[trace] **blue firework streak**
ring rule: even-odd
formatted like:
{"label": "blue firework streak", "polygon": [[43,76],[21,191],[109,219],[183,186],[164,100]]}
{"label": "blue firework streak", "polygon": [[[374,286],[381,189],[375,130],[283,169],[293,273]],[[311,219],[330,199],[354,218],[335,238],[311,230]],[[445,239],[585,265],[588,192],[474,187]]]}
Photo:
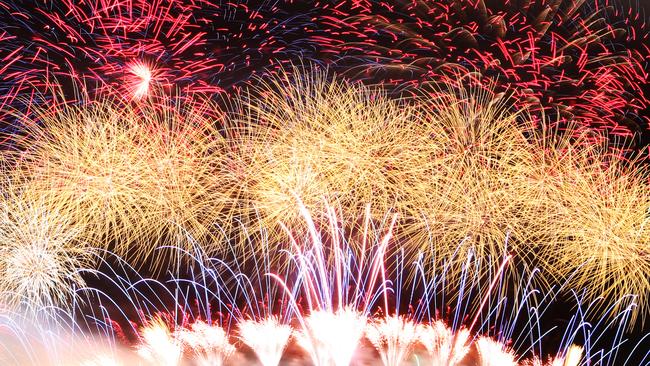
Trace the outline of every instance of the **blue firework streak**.
{"label": "blue firework streak", "polygon": [[[278,267],[265,256],[245,262],[241,252],[226,253],[210,258],[199,252],[191,253],[178,248],[160,248],[176,250],[189,259],[190,269],[184,276],[172,273],[163,281],[142,276],[120,259],[110,254],[103,270],[88,272],[106,280],[103,289],[90,287],[78,290],[79,298],[92,298],[94,313],[80,305],[88,328],[97,327],[101,333],[114,337],[116,333],[130,333],[136,340],[139,326],[163,314],[171,329],[186,327],[197,319],[219,326],[236,335],[237,323],[245,319],[262,319],[275,315],[284,323],[300,329],[313,313],[335,313],[342,309],[352,309],[368,319],[400,315],[418,324],[444,323],[453,334],[467,332],[472,343],[483,337],[489,337],[516,352],[518,364],[527,365],[526,360],[547,360],[550,355],[564,356],[572,344],[580,344],[584,349],[581,365],[650,365],[650,354],[647,350],[650,335],[631,340],[625,333],[634,305],[619,310],[611,303],[603,312],[600,300],[587,302],[581,290],[573,290],[569,299],[558,299],[562,287],[542,291],[534,286],[539,271],[534,269],[514,284],[504,268],[490,268],[489,284],[478,273],[487,262],[477,257],[467,260],[460,274],[461,279],[453,279],[445,266],[433,272],[428,268],[433,264],[420,260],[407,264],[401,251],[389,255],[385,249],[391,245],[391,225],[388,220],[360,229],[365,233],[362,239],[333,223],[334,228],[310,229],[310,233],[297,234],[287,229],[288,243],[285,250],[288,265]],[[263,236],[246,238],[253,252]],[[504,256],[503,266],[510,265],[508,256]],[[558,307],[567,316],[558,318]],[[366,243],[360,249],[356,240]],[[450,282],[461,284],[450,288]]]}

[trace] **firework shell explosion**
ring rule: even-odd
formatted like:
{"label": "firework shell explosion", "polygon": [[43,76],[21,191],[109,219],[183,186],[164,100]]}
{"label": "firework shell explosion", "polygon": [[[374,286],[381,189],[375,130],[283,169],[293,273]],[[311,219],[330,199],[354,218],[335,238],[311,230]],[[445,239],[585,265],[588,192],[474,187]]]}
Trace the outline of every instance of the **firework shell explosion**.
{"label": "firework shell explosion", "polygon": [[542,189],[530,189],[530,183],[539,170],[534,164],[540,160],[537,144],[526,137],[534,126],[526,113],[509,113],[506,96],[463,87],[463,78],[447,88],[455,90],[416,98],[390,99],[379,89],[339,81],[328,72],[307,72],[295,69],[264,82],[250,94],[240,97],[230,109],[227,129],[238,150],[234,158],[241,173],[239,192],[249,201],[253,216],[260,228],[270,231],[280,223],[296,229],[303,221],[295,203],[305,204],[318,226],[326,225],[331,218],[324,204],[336,207],[338,216],[347,221],[362,223],[358,215],[366,203],[370,205],[372,221],[386,220],[389,212],[398,214],[398,228],[394,233],[401,238],[401,248],[416,255],[423,252],[431,257],[447,261],[454,257],[459,269],[466,258],[458,253],[486,256],[498,261],[504,245],[511,238],[510,245],[523,257],[548,237],[546,222],[539,217],[546,208],[542,201],[548,198]]}
{"label": "firework shell explosion", "polygon": [[35,102],[34,96],[63,85],[69,97],[75,97],[73,85],[93,96],[99,91],[117,90],[116,97],[134,100],[152,94],[174,93],[231,93],[253,78],[301,59],[334,66],[341,73],[358,79],[395,86],[398,91],[416,90],[423,84],[439,84],[472,71],[483,84],[486,79],[498,84],[498,92],[514,90],[517,97],[514,108],[528,107],[539,122],[549,115],[551,119],[587,125],[627,141],[642,149],[648,144],[648,24],[646,14],[635,2],[592,0],[369,1],[261,2],[256,1],[222,2],[186,0],[144,1],[112,0],[96,4],[67,1],[14,1],[0,3],[2,31],[0,35],[0,87],[3,105],[11,105],[28,111]]}
{"label": "firework shell explosion", "polygon": [[0,1],[0,358],[2,365],[337,365],[519,365],[523,366],[650,365],[648,341],[650,178],[648,168],[650,31],[647,15],[632,1],[579,0],[251,1],[224,2],[204,0]]}
{"label": "firework shell explosion", "polygon": [[497,84],[497,92],[513,90],[516,97],[514,109],[528,108],[536,119],[543,120],[550,115],[552,121],[571,122],[605,132],[616,141],[627,140],[621,147],[628,147],[632,143],[642,150],[648,143],[648,71],[650,31],[645,12],[632,2],[589,0],[477,0],[457,0],[423,1],[343,1],[329,13],[321,13],[320,19],[332,34],[324,42],[340,71],[356,78],[393,85],[400,92],[419,89],[423,84],[438,84],[473,71],[480,86],[488,80]]}
{"label": "firework shell explosion", "polygon": [[[180,365],[188,363],[202,365],[226,365],[247,364],[278,365],[284,357],[294,357],[291,364],[337,365],[382,364],[386,366],[426,364],[437,365],[579,365],[583,363],[602,365],[629,364],[631,355],[607,352],[627,342],[619,335],[629,319],[624,310],[613,317],[619,320],[613,324],[595,322],[585,334],[580,329],[589,323],[582,317],[595,310],[590,303],[582,303],[566,328],[557,330],[562,340],[556,352],[541,348],[542,338],[554,331],[537,329],[545,311],[557,292],[553,291],[544,294],[522,282],[518,293],[508,295],[503,291],[507,286],[503,276],[509,261],[507,256],[486,287],[481,289],[479,277],[465,274],[466,295],[447,304],[444,295],[445,276],[425,274],[413,284],[415,293],[422,290],[419,304],[410,310],[400,314],[399,296],[409,296],[408,283],[400,280],[411,277],[402,273],[395,276],[383,271],[387,266],[386,249],[391,240],[392,224],[383,228],[373,228],[375,240],[368,240],[368,247],[361,250],[340,230],[324,229],[300,240],[290,254],[298,276],[267,272],[273,279],[271,283],[288,302],[276,310],[290,316],[264,315],[269,309],[260,308],[261,312],[233,307],[234,298],[251,296],[249,304],[269,301],[241,289],[250,282],[257,289],[259,277],[238,272],[236,262],[229,264],[218,258],[195,258],[195,282],[176,277],[163,282],[123,273],[134,268],[115,266],[111,274],[120,296],[87,288],[100,308],[125,296],[124,306],[115,311],[113,319],[103,312],[93,314],[97,336],[69,333],[83,326],[70,318],[62,317],[49,326],[32,324],[14,314],[1,317],[3,328],[11,330],[15,335],[7,339],[0,338],[4,350],[15,351],[27,346],[26,352],[16,352],[5,358],[11,364],[53,364],[94,365],[101,364]],[[121,328],[116,320],[129,314],[128,308],[135,308],[140,319]],[[71,347],[94,344],[96,353],[70,352]],[[603,330],[612,325],[617,334],[612,341],[603,337]],[[482,304],[478,310],[463,313],[473,301]],[[171,296],[169,309],[157,301],[166,295]],[[222,278],[234,276],[235,282],[228,287]],[[584,337],[588,347],[571,345]],[[127,344],[118,348],[109,338],[121,340]],[[326,240],[338,243],[335,248],[325,248]],[[125,341],[126,332],[136,333],[132,341]],[[48,344],[50,352],[41,354],[38,350]],[[638,343],[633,351],[643,351],[644,343]],[[327,233],[339,236],[338,240],[326,239]],[[481,265],[482,260],[477,258],[469,266]],[[524,325],[520,332],[514,330],[517,324]],[[263,264],[259,271],[270,269]]]}
{"label": "firework shell explosion", "polygon": [[[604,157],[602,149],[585,156],[584,152],[565,154],[563,171],[561,180],[556,177],[547,180],[554,189],[549,200],[559,206],[554,208],[552,224],[562,221],[563,225],[551,225],[557,244],[547,245],[543,252],[547,253],[549,273],[564,278],[569,278],[578,287],[588,287],[590,300],[603,296],[612,299],[629,293],[637,295],[638,307],[633,313],[633,318],[640,314],[645,320],[650,288],[647,275],[650,264],[647,248],[650,241],[649,224],[650,191],[648,169],[644,166],[640,167],[632,161]],[[579,273],[572,274],[576,268],[580,268]]]}
{"label": "firework shell explosion", "polygon": [[3,62],[0,72],[1,103],[28,110],[35,101],[33,96],[63,87],[68,98],[75,97],[73,84],[91,96],[112,91],[117,98],[138,99],[150,94],[170,93],[180,90],[183,94],[204,93],[219,93],[231,90],[267,68],[271,69],[300,57],[308,59],[312,49],[307,35],[314,31],[311,19],[319,7],[308,7],[295,2],[261,2],[257,1],[221,2],[189,0],[137,1],[112,0],[99,2],[53,1],[13,1],[0,3],[0,58]]}
{"label": "firework shell explosion", "polygon": [[[374,222],[386,220],[385,212],[397,213],[399,217],[395,235],[400,238],[400,250],[431,258],[434,269],[451,262],[448,271],[459,271],[471,255],[490,259],[497,264],[504,249],[511,250],[532,269],[537,265],[545,267],[547,275],[539,279],[547,285],[563,280],[578,267],[581,274],[572,276],[582,285],[591,289],[593,299],[603,295],[614,299],[633,292],[643,300],[648,289],[645,273],[648,262],[642,248],[648,243],[644,233],[647,212],[647,177],[637,165],[611,156],[607,140],[598,145],[591,141],[594,131],[578,126],[540,130],[528,113],[510,113],[508,95],[491,93],[489,86],[465,88],[464,77],[435,94],[393,101],[377,90],[357,84],[346,84],[325,73],[311,73],[295,70],[264,83],[230,108],[229,132],[238,150],[235,160],[241,175],[239,192],[249,201],[254,220],[247,233],[259,226],[269,233],[268,243],[281,242],[275,223],[283,223],[296,230],[302,220],[296,202],[303,204],[312,212],[317,227],[327,224],[331,218],[323,203],[338,207],[338,216],[347,221],[359,222],[360,202],[370,203]],[[625,279],[609,286],[606,273],[617,270]],[[617,261],[608,253],[616,251],[630,261]],[[602,236],[604,231],[611,230],[617,241]],[[603,274],[597,283],[590,282],[595,272]],[[606,222],[618,222],[617,228],[608,230]],[[588,219],[596,213],[606,221]],[[590,188],[574,192],[582,184],[588,184]],[[633,313],[645,313],[642,303]]]}
{"label": "firework shell explosion", "polygon": [[[536,153],[534,142],[529,141],[525,134],[530,125],[527,115],[507,112],[506,96],[487,93],[479,89],[457,89],[462,80],[454,87],[458,92],[444,93],[418,101],[425,109],[423,118],[429,138],[428,144],[436,149],[435,155],[428,163],[427,174],[422,181],[425,187],[425,194],[415,198],[419,219],[411,220],[404,230],[408,240],[421,251],[430,254],[433,258],[448,260],[459,253],[489,257],[498,262],[505,243],[521,257],[525,257],[546,235],[547,228],[538,220],[540,208],[537,191],[530,187],[528,178],[535,167],[531,164]],[[466,260],[463,255],[456,255],[459,264]]]}
{"label": "firework shell explosion", "polygon": [[[463,79],[447,88],[456,91],[392,101],[381,90],[338,80],[326,72],[308,72],[293,69],[236,98],[222,114],[214,104],[182,98],[182,105],[166,101],[115,102],[108,99],[80,105],[60,104],[33,112],[34,118],[19,114],[21,133],[6,135],[11,148],[2,154],[11,182],[51,212],[61,212],[79,232],[79,239],[127,258],[133,265],[161,271],[181,264],[160,246],[177,246],[207,254],[228,251],[236,236],[258,235],[261,245],[241,256],[267,257],[281,261],[285,227],[306,235],[310,223],[302,219],[301,205],[311,212],[314,227],[326,227],[333,219],[356,223],[347,230],[359,236],[367,234],[368,219],[375,225],[394,216],[399,244],[390,250],[406,252],[414,260],[423,255],[428,259],[426,272],[446,266],[451,278],[458,278],[474,255],[499,264],[504,249],[512,252],[522,266],[511,269],[516,276],[540,266],[546,275],[538,278],[547,287],[572,277],[579,286],[588,288],[591,300],[603,296],[614,300],[630,292],[644,300],[649,286],[644,276],[648,263],[645,253],[648,192],[644,168],[611,155],[607,143],[598,146],[589,141],[591,131],[579,128],[539,131],[526,113],[513,114],[507,110],[508,95],[488,93],[485,88],[463,89]],[[364,219],[359,216],[362,201],[371,213]],[[610,285],[608,273],[618,272],[620,280]],[[632,313],[645,315],[646,307],[641,303]],[[490,275],[487,265],[478,276]]]}
{"label": "firework shell explosion", "polygon": [[79,273],[78,269],[92,267],[93,259],[91,246],[80,239],[81,227],[66,216],[66,212],[61,212],[51,209],[45,205],[43,199],[33,197],[10,183],[5,182],[2,187],[2,199],[0,205],[1,224],[0,233],[0,248],[1,256],[0,265],[1,277],[0,284],[2,304],[10,309],[21,308],[36,313],[49,307],[72,307],[75,289],[85,286],[84,280]]}
{"label": "firework shell explosion", "polygon": [[[20,186],[23,193],[43,203],[47,210],[60,212],[69,218],[84,240],[132,258],[134,263],[150,258],[162,241],[171,245],[182,243],[192,246],[188,236],[201,241],[209,232],[209,227],[227,214],[230,197],[224,158],[226,145],[215,130],[217,121],[212,120],[206,109],[210,106],[184,100],[182,105],[153,103],[134,106],[104,99],[84,106],[65,105],[60,108],[37,111],[34,118],[19,116],[21,133],[6,136],[13,149],[4,152],[5,160],[12,168],[15,184]],[[149,265],[156,268],[161,266],[154,257]],[[205,242],[220,243],[216,238]]]}
{"label": "firework shell explosion", "polygon": [[327,202],[342,209],[344,218],[356,215],[366,204],[370,205],[377,218],[392,210],[406,213],[412,209],[410,197],[418,195],[431,154],[426,127],[419,123],[416,110],[405,102],[389,99],[379,90],[335,80],[325,72],[307,72],[294,70],[291,74],[285,73],[262,84],[252,92],[254,97],[242,98],[234,103],[229,121],[232,126],[229,130],[238,149],[242,168],[245,173],[241,190],[250,200],[263,223],[262,227],[270,228],[280,222],[293,226],[303,221],[296,205],[298,200],[308,208],[318,220],[328,217],[322,203]]}

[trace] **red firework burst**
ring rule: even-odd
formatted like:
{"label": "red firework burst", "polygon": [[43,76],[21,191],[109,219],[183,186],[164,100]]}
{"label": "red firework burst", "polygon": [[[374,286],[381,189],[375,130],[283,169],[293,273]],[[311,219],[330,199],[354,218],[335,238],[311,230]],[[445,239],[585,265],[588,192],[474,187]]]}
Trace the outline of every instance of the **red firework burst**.
{"label": "red firework burst", "polygon": [[110,92],[121,98],[132,100],[162,92],[166,94],[220,93],[237,87],[257,74],[274,69],[300,57],[310,59],[309,33],[314,31],[311,14],[317,8],[299,4],[250,1],[227,2],[204,0],[102,0],[98,1],[48,0],[36,2],[25,0],[6,2],[0,1],[0,80],[1,104],[13,106],[29,106],[35,94],[48,94],[52,90],[63,90],[70,99],[76,96]]}
{"label": "red firework burst", "polygon": [[511,91],[517,99],[516,108],[527,108],[538,118],[545,116],[552,121],[580,123],[629,144],[635,142],[639,147],[650,143],[648,74],[650,70],[650,37],[646,19],[630,7],[606,6],[601,0],[421,0],[405,1],[345,1],[319,20],[330,28],[332,36],[321,40],[344,72],[353,77],[395,86],[398,92],[429,83],[439,84],[447,79],[471,73],[478,85],[496,83],[498,92]]}

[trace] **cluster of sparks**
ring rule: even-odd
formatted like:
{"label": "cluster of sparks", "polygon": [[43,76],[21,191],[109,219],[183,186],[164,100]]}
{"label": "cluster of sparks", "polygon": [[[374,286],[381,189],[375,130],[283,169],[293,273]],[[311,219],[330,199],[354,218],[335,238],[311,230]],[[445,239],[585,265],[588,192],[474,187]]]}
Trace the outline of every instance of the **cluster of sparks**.
{"label": "cluster of sparks", "polygon": [[[37,351],[5,357],[5,350],[20,349],[39,337],[56,364],[103,365],[222,365],[242,363],[252,352],[263,366],[276,366],[296,351],[316,366],[348,366],[369,350],[384,366],[417,365],[541,366],[616,365],[625,330],[644,325],[650,312],[650,93],[650,26],[644,12],[602,0],[365,0],[318,1],[96,0],[0,1],[0,362],[44,363]],[[542,350],[540,293],[575,298],[578,310],[555,351]],[[97,356],[73,355],[79,340],[94,345],[89,326],[108,340]],[[600,328],[615,332],[609,352],[602,351]],[[30,320],[39,324],[40,336],[27,335]],[[514,336],[521,321],[530,334]],[[114,291],[92,287],[98,278]]]}
{"label": "cluster of sparks", "polygon": [[[464,365],[470,358],[477,357],[476,366],[578,366],[582,359],[583,348],[573,345],[566,351],[566,355],[552,358],[545,362],[540,359],[534,359],[516,362],[517,355],[499,342],[488,337],[479,337],[475,342],[465,329],[456,333],[440,321],[429,324],[417,324],[412,321],[396,318],[378,319],[369,325],[364,317],[352,310],[344,310],[336,313],[316,312],[306,318],[306,329],[293,330],[288,325],[275,323],[272,319],[255,324],[260,328],[253,338],[249,332],[233,336],[252,349],[263,366],[277,366],[291,338],[308,354],[315,366],[349,366],[364,336],[373,344],[384,366],[400,366],[412,361],[413,353],[416,347],[422,347],[427,351],[421,354],[423,364],[434,366],[449,366]],[[194,359],[197,365],[222,365],[232,357],[235,350],[223,328],[216,325],[209,326],[200,321],[173,332],[162,322],[155,321],[142,329],[142,342],[136,351],[157,365],[175,366],[180,364],[185,348],[190,354],[189,359]],[[250,327],[251,323],[245,323],[244,327]],[[198,352],[201,356],[191,356]]]}
{"label": "cluster of sparks", "polygon": [[172,92],[177,89],[189,93],[220,93],[259,73],[266,67],[276,67],[300,56],[307,56],[308,42],[299,38],[311,28],[309,22],[311,9],[295,4],[272,3],[250,4],[246,2],[217,2],[200,0],[150,1],[111,0],[98,2],[50,1],[35,3],[31,1],[0,2],[0,15],[3,30],[0,34],[0,57],[3,61],[0,77],[4,104],[22,103],[26,97],[32,103],[33,92],[44,92],[59,85],[75,86],[91,96],[108,88],[128,98],[141,97],[153,90]]}
{"label": "cluster of sparks", "polygon": [[509,90],[516,94],[514,108],[530,108],[538,122],[549,116],[555,121],[585,125],[627,142],[622,146],[643,149],[648,142],[648,96],[649,28],[645,14],[633,6],[613,5],[601,0],[470,1],[466,0],[422,1],[316,1],[308,5],[297,2],[217,2],[206,0],[179,0],[139,1],[111,0],[97,3],[66,1],[16,1],[0,3],[0,17],[3,21],[0,36],[0,87],[3,105],[22,105],[26,109],[37,100],[35,94],[63,86],[70,98],[78,94],[72,90],[79,89],[88,96],[112,89],[120,97],[138,99],[154,92],[193,94],[198,93],[231,93],[240,89],[255,75],[272,73],[298,58],[328,65],[353,78],[412,91],[426,84],[437,84],[471,72],[476,84],[490,80],[496,84],[498,92]]}
{"label": "cluster of sparks", "polygon": [[[181,264],[158,247],[174,246],[215,255],[229,250],[230,239],[242,235],[269,237],[247,256],[267,256],[278,262],[287,246],[282,227],[306,233],[300,204],[313,213],[313,225],[319,228],[333,220],[327,206],[337,207],[342,221],[357,222],[365,204],[369,206],[371,222],[386,221],[386,214],[395,213],[395,236],[410,259],[423,255],[437,263],[429,271],[454,258],[450,273],[458,274],[469,253],[498,262],[505,245],[518,257],[543,270],[547,287],[569,278],[576,288],[587,288],[591,300],[636,294],[639,301],[634,314],[645,317],[650,286],[646,274],[650,267],[647,252],[649,233],[647,209],[650,205],[647,168],[612,153],[606,144],[592,144],[589,130],[537,129],[526,115],[507,112],[507,97],[480,89],[462,89],[463,78],[452,88],[458,91],[417,98],[390,99],[378,89],[332,80],[329,74],[296,72],[286,73],[235,99],[225,111],[206,101],[175,103],[158,100],[135,104],[104,99],[87,105],[37,109],[30,116],[22,115],[16,125],[20,132],[4,135],[12,148],[2,153],[5,180],[20,193],[6,196],[9,206],[20,208],[6,224],[19,227],[22,235],[41,235],[24,215],[30,215],[29,207],[56,214],[66,250],[73,256],[86,247],[111,251],[136,265],[162,270]],[[41,292],[55,293],[69,281],[42,282]],[[13,242],[15,229],[5,231],[2,241]],[[82,261],[67,258],[60,268]],[[38,230],[50,230],[49,221]],[[9,259],[3,259],[2,267],[9,267]],[[614,273],[620,280],[608,281]]]}
{"label": "cluster of sparks", "polygon": [[[67,364],[82,365],[120,365],[131,364],[175,366],[190,362],[197,365],[226,365],[244,362],[247,347],[262,366],[277,366],[288,351],[305,353],[315,366],[347,366],[355,363],[361,352],[375,352],[383,366],[397,366],[407,364],[445,365],[449,366],[471,364],[479,366],[578,366],[582,361],[609,366],[607,359],[599,353],[591,353],[571,344],[575,336],[574,330],[566,331],[567,346],[562,346],[556,356],[543,356],[539,354],[524,358],[498,338],[474,333],[474,322],[467,327],[447,324],[441,320],[415,315],[381,315],[370,312],[376,301],[385,314],[391,312],[387,299],[394,290],[386,279],[384,256],[394,223],[383,229],[370,229],[384,232],[365,248],[357,249],[341,235],[330,253],[324,246],[323,235],[338,235],[336,228],[327,234],[311,226],[310,233],[293,252],[298,277],[286,278],[278,274],[267,273],[275,278],[289,300],[288,308],[306,307],[287,318],[274,315],[250,317],[229,309],[234,321],[224,321],[222,317],[175,322],[171,311],[160,315],[152,314],[136,332],[137,337],[130,351],[106,350],[90,355],[84,354],[71,358],[57,339],[52,346],[64,355]],[[507,256],[492,283],[497,284],[509,259]],[[490,285],[482,295],[486,300],[495,287]],[[143,280],[124,284],[131,291]],[[32,361],[39,362],[43,356],[32,352]],[[214,269],[202,268],[204,280]],[[303,205],[302,210],[306,221],[312,220]],[[194,289],[206,286],[199,281],[191,284]],[[493,314],[502,305],[497,305],[485,313]],[[217,298],[218,287],[210,291]],[[366,259],[364,251],[374,254]],[[143,304],[143,299],[132,304]],[[505,297],[496,301],[502,304]],[[488,330],[491,326],[479,327]],[[363,344],[368,341],[370,348]]]}
{"label": "cluster of sparks", "polygon": [[632,143],[647,144],[647,134],[649,37],[647,19],[644,14],[612,2],[575,0],[502,1],[486,0],[458,0],[436,1],[344,1],[335,16],[324,15],[325,20],[338,34],[345,35],[342,39],[330,39],[331,45],[348,72],[403,89],[419,89],[424,84],[438,84],[447,78],[474,72],[474,79],[496,81],[498,93],[513,88],[516,108],[529,108],[537,118],[542,115],[551,116],[554,121],[576,123],[597,129]]}

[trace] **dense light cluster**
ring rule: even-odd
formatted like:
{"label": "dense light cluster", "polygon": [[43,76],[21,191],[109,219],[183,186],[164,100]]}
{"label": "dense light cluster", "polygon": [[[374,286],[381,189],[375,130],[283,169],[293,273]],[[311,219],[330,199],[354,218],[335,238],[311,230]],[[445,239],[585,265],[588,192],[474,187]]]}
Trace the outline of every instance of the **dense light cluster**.
{"label": "dense light cluster", "polygon": [[650,312],[650,20],[639,0],[319,0],[315,1],[117,0],[0,0],[0,363],[22,365],[234,365],[256,363],[275,366],[287,361],[325,366],[376,365],[578,366],[650,365],[646,319]]}
{"label": "dense light cluster", "polygon": [[[44,110],[32,118],[24,116],[20,119],[22,130],[28,132],[7,136],[15,148],[3,154],[11,168],[10,177],[21,190],[22,194],[40,202],[48,212],[61,212],[77,230],[81,239],[138,261],[152,258],[156,248],[164,243],[174,245],[192,245],[190,239],[201,240],[209,233],[212,224],[227,214],[226,206],[231,198],[225,172],[225,143],[218,133],[204,106],[187,102],[181,107],[157,104],[134,106],[105,100],[82,107],[64,106],[54,112]],[[152,263],[155,268],[161,264],[155,256]]]}

